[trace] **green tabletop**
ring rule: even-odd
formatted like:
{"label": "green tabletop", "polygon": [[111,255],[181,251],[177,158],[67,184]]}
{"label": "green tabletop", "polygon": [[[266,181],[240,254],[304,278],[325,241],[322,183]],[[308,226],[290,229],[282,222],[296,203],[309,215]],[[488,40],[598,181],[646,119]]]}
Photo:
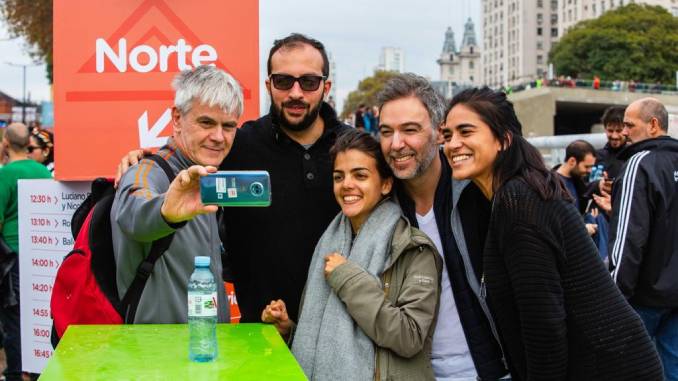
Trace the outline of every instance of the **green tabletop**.
{"label": "green tabletop", "polygon": [[261,324],[221,324],[217,325],[218,356],[215,361],[208,363],[193,363],[188,360],[188,326],[184,324],[168,325],[86,325],[69,327],[41,376],[40,381],[60,380],[229,380],[306,380],[302,370],[273,326]]}

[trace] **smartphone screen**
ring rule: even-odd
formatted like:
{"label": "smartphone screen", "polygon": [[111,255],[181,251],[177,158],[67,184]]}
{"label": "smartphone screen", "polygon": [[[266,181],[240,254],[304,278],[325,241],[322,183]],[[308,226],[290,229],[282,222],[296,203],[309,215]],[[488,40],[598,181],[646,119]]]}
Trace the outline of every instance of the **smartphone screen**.
{"label": "smartphone screen", "polygon": [[201,200],[204,205],[215,205],[227,207],[246,207],[250,206],[263,207],[271,205],[271,192],[270,177],[268,171],[220,171],[218,172],[209,174],[201,178],[200,185]]}

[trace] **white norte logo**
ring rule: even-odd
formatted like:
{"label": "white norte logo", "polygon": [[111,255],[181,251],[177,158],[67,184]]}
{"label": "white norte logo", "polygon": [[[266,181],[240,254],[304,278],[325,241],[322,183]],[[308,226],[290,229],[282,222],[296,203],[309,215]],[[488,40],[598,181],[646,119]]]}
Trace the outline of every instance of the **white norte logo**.
{"label": "white norte logo", "polygon": [[[218,58],[217,52],[215,48],[206,44],[201,44],[194,48],[186,43],[183,39],[179,39],[175,45],[161,45],[157,52],[153,47],[146,45],[140,45],[135,47],[128,53],[126,39],[122,38],[118,40],[118,49],[117,53],[103,38],[98,38],[95,45],[96,59],[96,71],[101,74],[105,69],[105,57],[120,72],[126,72],[128,63],[132,70],[141,73],[146,73],[155,69],[159,65],[160,72],[166,72],[172,55],[176,56],[177,64],[180,70],[189,70],[192,68],[187,62],[188,57],[190,52],[191,63],[196,67],[202,65],[209,64],[213,65]],[[146,63],[141,63],[145,60],[139,60],[140,56],[146,56]]]}
{"label": "white norte logo", "polygon": [[[212,65],[219,58],[215,48],[206,44],[199,45],[194,48],[186,43],[184,39],[179,39],[175,45],[162,45],[156,50],[148,45],[140,45],[132,48],[129,52],[126,39],[122,38],[118,40],[117,52],[102,38],[97,38],[95,47],[96,57],[96,71],[100,73],[104,72],[106,59],[120,72],[128,72],[128,66],[134,71],[141,73],[147,73],[158,67],[161,72],[167,72],[170,61],[175,57],[177,65],[180,70],[188,70],[192,69],[188,61],[195,67],[207,64]],[[144,111],[138,119],[138,130],[141,148],[158,147],[166,144],[167,138],[159,135],[171,120],[171,109],[169,108],[149,127],[149,120],[148,111]]]}

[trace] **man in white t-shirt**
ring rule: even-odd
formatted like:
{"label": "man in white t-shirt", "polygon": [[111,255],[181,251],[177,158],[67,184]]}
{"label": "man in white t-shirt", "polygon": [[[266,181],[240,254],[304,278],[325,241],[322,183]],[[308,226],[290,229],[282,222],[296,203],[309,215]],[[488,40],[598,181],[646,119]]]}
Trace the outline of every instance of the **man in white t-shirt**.
{"label": "man in white t-shirt", "polygon": [[[457,183],[452,180],[450,168],[438,148],[441,141],[438,129],[444,117],[444,103],[427,80],[413,74],[401,74],[389,80],[377,97],[380,113],[379,128],[381,148],[396,178],[395,195],[409,221],[428,235],[435,244],[445,263],[441,280],[442,290],[436,329],[434,333],[431,359],[436,379],[448,381],[475,380],[497,380],[508,374],[501,348],[494,333],[494,327],[485,301],[479,297],[479,280],[478,273],[485,233],[476,234],[478,229],[471,227],[468,235],[458,217],[454,223],[453,207],[467,193],[466,200],[483,200],[473,197],[473,185],[467,182]],[[467,247],[468,240],[474,241]]]}

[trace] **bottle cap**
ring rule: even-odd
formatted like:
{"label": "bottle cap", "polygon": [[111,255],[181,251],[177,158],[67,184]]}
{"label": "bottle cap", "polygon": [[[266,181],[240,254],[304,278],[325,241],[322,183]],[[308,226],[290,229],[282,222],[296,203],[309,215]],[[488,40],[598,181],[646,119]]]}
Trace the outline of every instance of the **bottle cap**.
{"label": "bottle cap", "polygon": [[210,257],[204,256],[196,256],[194,259],[194,263],[196,267],[208,267],[210,264]]}

